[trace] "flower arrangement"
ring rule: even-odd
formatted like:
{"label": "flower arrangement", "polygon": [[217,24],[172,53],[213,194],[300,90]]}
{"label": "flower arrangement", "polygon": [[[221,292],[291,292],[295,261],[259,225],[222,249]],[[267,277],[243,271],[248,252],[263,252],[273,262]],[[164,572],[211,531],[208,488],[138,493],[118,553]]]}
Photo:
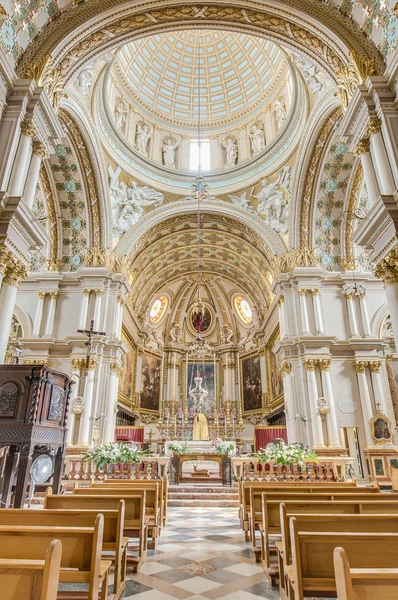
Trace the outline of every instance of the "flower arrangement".
{"label": "flower arrangement", "polygon": [[175,454],[180,454],[178,455],[184,454],[187,448],[187,444],[186,443],[184,444],[180,442],[174,441],[168,445],[168,449],[169,449]]}
{"label": "flower arrangement", "polygon": [[113,442],[109,443],[103,444],[89,450],[84,456],[84,460],[95,464],[99,469],[103,468],[105,464],[114,464],[123,462],[125,463],[132,462],[139,463],[145,455],[147,454],[141,450],[134,444],[128,444],[121,442]]}
{"label": "flower arrangement", "polygon": [[294,444],[287,445],[284,443],[280,443],[261,450],[255,455],[259,459],[258,463],[267,463],[271,462],[285,466],[289,466],[293,464],[298,464],[302,466],[309,461],[318,462],[318,457],[313,451],[302,449],[300,445]]}
{"label": "flower arrangement", "polygon": [[231,456],[235,454],[235,446],[232,442],[224,441],[219,438],[217,438],[212,441],[211,446],[215,448],[216,453],[220,455],[224,455]]}

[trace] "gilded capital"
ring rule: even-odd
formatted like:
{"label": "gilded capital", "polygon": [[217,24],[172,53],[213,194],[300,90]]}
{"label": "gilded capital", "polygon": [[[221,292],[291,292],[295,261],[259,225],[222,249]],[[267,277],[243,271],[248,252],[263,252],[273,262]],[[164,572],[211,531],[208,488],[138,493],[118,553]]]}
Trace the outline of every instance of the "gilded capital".
{"label": "gilded capital", "polygon": [[292,370],[292,366],[290,362],[285,362],[281,365],[280,372],[281,376],[283,377],[290,374]]}
{"label": "gilded capital", "polygon": [[368,135],[373,135],[381,131],[382,124],[380,119],[377,117],[370,117],[369,120],[367,131]]}
{"label": "gilded capital", "polygon": [[358,260],[353,257],[345,257],[340,260],[340,262],[341,266],[344,271],[355,271],[359,269],[359,265]]}
{"label": "gilded capital", "polygon": [[364,138],[360,140],[359,140],[354,150],[354,154],[358,155],[359,156],[370,152],[370,141],[368,138]]}
{"label": "gilded capital", "polygon": [[368,365],[371,373],[378,373],[380,370],[382,365],[382,361],[369,361]]}
{"label": "gilded capital", "polygon": [[43,158],[47,156],[47,151],[44,145],[39,141],[33,141],[32,148],[32,150],[33,154],[42,158]]}
{"label": "gilded capital", "polygon": [[98,361],[96,359],[90,358],[89,361],[88,366],[88,370],[95,370],[97,367]]}
{"label": "gilded capital", "polygon": [[90,295],[91,291],[90,289],[83,289],[82,291],[82,295],[86,297],[88,297]]}
{"label": "gilded capital", "polygon": [[46,270],[49,271],[60,271],[62,268],[62,263],[61,259],[56,259],[54,260],[50,260],[46,261]]}
{"label": "gilded capital", "polygon": [[368,363],[366,362],[368,361],[354,361],[353,364],[354,370],[355,368],[356,373],[365,373],[366,367]]}
{"label": "gilded capital", "polygon": [[59,294],[59,292],[57,291],[55,292],[50,292],[50,296],[52,300],[53,299],[56,300]]}
{"label": "gilded capital", "polygon": [[298,292],[299,296],[305,296],[307,291],[306,289],[298,289]]}
{"label": "gilded capital", "polygon": [[383,280],[385,284],[390,284],[398,282],[398,245],[396,245],[388,254],[385,258],[380,261],[374,269],[373,272],[376,277]]}
{"label": "gilded capital", "polygon": [[326,358],[324,359],[319,359],[318,363],[321,371],[327,371],[330,369],[331,365],[331,360],[330,358]]}
{"label": "gilded capital", "polygon": [[283,295],[279,297],[278,302],[279,305],[283,304],[285,300],[284,296]]}
{"label": "gilded capital", "polygon": [[78,358],[72,358],[71,360],[70,358],[71,365],[73,370],[81,370],[84,363],[85,362],[84,359]]}
{"label": "gilded capital", "polygon": [[47,294],[47,292],[39,292],[38,295],[39,298],[43,300],[44,300]]}
{"label": "gilded capital", "polygon": [[122,373],[122,369],[120,364],[117,362],[112,362],[110,365],[110,371],[115,373],[117,377],[120,377]]}
{"label": "gilded capital", "polygon": [[27,278],[28,274],[27,270],[24,264],[15,257],[12,257],[8,266],[6,270],[5,275],[3,281],[6,283],[19,287],[21,281]]}
{"label": "gilded capital", "polygon": [[97,289],[96,288],[95,293],[97,297],[101,297],[103,294],[103,289]]}
{"label": "gilded capital", "polygon": [[310,292],[313,297],[318,296],[319,294],[319,289],[315,288],[314,289],[310,289]]}
{"label": "gilded capital", "polygon": [[318,361],[317,359],[306,359],[303,364],[306,371],[314,371]]}
{"label": "gilded capital", "polygon": [[25,119],[25,120],[21,122],[20,126],[22,134],[27,137],[33,138],[37,133],[36,129],[32,121],[30,120]]}
{"label": "gilded capital", "polygon": [[1,247],[0,250],[0,273],[5,274],[7,270],[11,265],[12,267],[12,261],[13,257],[12,253],[9,249],[5,247]]}

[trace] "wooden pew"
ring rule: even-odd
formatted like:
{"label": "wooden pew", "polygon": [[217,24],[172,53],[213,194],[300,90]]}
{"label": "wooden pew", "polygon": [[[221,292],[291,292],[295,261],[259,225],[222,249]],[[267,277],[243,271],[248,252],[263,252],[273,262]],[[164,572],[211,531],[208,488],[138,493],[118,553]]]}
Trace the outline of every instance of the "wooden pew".
{"label": "wooden pew", "polygon": [[[101,482],[115,488],[114,484],[124,486],[124,484],[132,485],[141,486],[147,483],[159,483],[161,488],[161,525],[165,525],[167,521],[167,512],[168,490],[169,485],[168,478],[154,479],[147,480],[133,479],[109,479],[106,474]],[[99,483],[97,480],[95,483]]]}
{"label": "wooden pew", "polygon": [[292,565],[286,567],[286,575],[289,599],[302,600],[306,597],[320,596],[336,597],[336,587],[333,560],[334,547],[344,547],[352,567],[368,569],[395,568],[397,563],[398,549],[398,533],[364,533],[332,532],[307,532],[299,531],[299,527],[295,518],[290,518],[290,532],[292,548]]}
{"label": "wooden pew", "polygon": [[[83,594],[89,600],[108,600],[108,584],[111,561],[101,561],[102,542],[104,523],[103,515],[97,515],[94,527],[56,527],[12,525],[0,525],[0,556],[4,559],[14,559],[29,560],[36,559],[39,553],[44,555],[49,544],[53,539],[59,539],[62,544],[61,566],[59,578],[60,583],[86,583],[89,588],[87,593],[79,593],[82,598]],[[57,598],[73,598],[73,593],[65,591],[57,593]]]}
{"label": "wooden pew", "polygon": [[95,487],[89,488],[80,488],[76,486],[73,491],[75,495],[93,495],[118,496],[122,499],[128,496],[133,496],[142,491],[145,491],[146,503],[145,513],[149,521],[149,535],[152,539],[153,547],[155,547],[160,533],[160,489],[159,484],[149,485],[144,485],[139,487],[133,486],[125,487],[121,486],[113,487],[101,484],[95,484]]}
{"label": "wooden pew", "polygon": [[44,560],[36,559],[4,558],[0,558],[0,582],[1,596],[2,600],[41,600],[53,600],[57,597],[62,551],[62,543],[58,540],[52,540],[46,551]]}
{"label": "wooden pew", "polygon": [[300,531],[337,532],[398,533],[398,514],[374,514],[370,515],[364,514],[305,514],[293,513],[287,514],[286,506],[282,503],[280,507],[281,532],[282,540],[276,543],[278,559],[280,589],[281,597],[287,599],[284,579],[285,567],[291,564],[291,545],[289,523],[289,519],[293,517],[296,519]]}
{"label": "wooden pew", "polygon": [[[118,510],[83,510],[79,509],[65,510],[57,510],[5,509],[0,511],[0,525],[44,526],[49,527],[94,527],[95,521],[98,514],[102,514],[104,521],[102,548],[103,552],[112,552],[115,565],[114,582],[114,600],[118,600],[124,591],[126,583],[126,563],[128,538],[123,536],[125,508],[124,500],[120,500]],[[109,560],[110,556],[108,554],[103,558]],[[45,494],[50,494],[51,490]]]}
{"label": "wooden pew", "polygon": [[[286,510],[287,515],[296,514],[333,514],[342,515],[369,514],[367,515],[384,513],[389,514],[398,514],[398,498],[394,501],[394,496],[386,494],[387,498],[390,497],[389,501],[379,501],[379,495],[370,499],[357,501],[353,500],[347,501],[343,500],[330,502],[326,500],[318,500],[315,495],[309,500],[305,501],[295,500],[283,500]],[[271,564],[271,555],[277,553],[277,546],[272,546],[270,542],[270,536],[281,536],[281,516],[280,507],[282,503],[280,499],[267,499],[267,494],[263,492],[262,501],[262,522],[260,525],[261,547],[261,561],[266,574],[273,586],[279,577],[279,569]]]}
{"label": "wooden pew", "polygon": [[373,568],[369,569],[351,569],[347,554],[343,548],[335,548],[333,555],[337,596],[337,600],[396,600],[398,597],[398,568],[389,569],[385,568],[377,569]]}
{"label": "wooden pew", "polygon": [[[44,499],[44,509],[67,510],[73,509],[80,510],[94,510],[98,511],[109,510],[118,510],[120,504],[120,500],[124,498],[125,506],[124,531],[124,536],[131,538],[133,537],[138,538],[137,556],[128,555],[127,562],[132,565],[134,572],[136,572],[144,561],[147,554],[148,519],[145,513],[146,491],[137,491],[135,496],[129,495],[123,498],[119,496],[90,495],[92,496],[73,494],[75,495],[53,495],[50,488]],[[129,545],[128,550],[133,550]]]}

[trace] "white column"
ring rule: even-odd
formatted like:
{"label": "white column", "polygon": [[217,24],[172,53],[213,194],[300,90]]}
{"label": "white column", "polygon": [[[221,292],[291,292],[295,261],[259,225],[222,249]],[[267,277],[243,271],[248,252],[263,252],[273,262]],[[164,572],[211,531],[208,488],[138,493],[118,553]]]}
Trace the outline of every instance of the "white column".
{"label": "white column", "polygon": [[367,337],[371,336],[371,331],[368,312],[367,308],[366,299],[366,290],[364,290],[359,296],[360,309],[361,313],[362,323],[364,334]]}
{"label": "white column", "polygon": [[32,150],[32,141],[31,139],[36,133],[34,126],[30,121],[23,121],[21,124],[21,129],[22,133],[20,139],[12,170],[8,188],[8,194],[11,196],[22,196],[24,188]]}
{"label": "white column", "polygon": [[356,371],[360,398],[364,424],[365,436],[367,445],[373,445],[374,443],[371,435],[370,424],[370,420],[373,416],[373,412],[366,373],[367,362],[363,361],[355,361],[353,365]]}
{"label": "white column", "polygon": [[317,407],[317,401],[319,396],[317,386],[315,370],[316,366],[316,360],[310,359],[304,361],[304,366],[306,370],[310,411],[312,423],[312,431],[313,447],[325,447],[322,426],[322,419]]}
{"label": "white column", "polygon": [[341,447],[341,443],[338,424],[335,404],[334,400],[331,380],[330,373],[331,359],[323,359],[319,361],[323,390],[323,396],[327,399],[329,408],[326,419],[329,441],[329,445],[335,447]]}
{"label": "white column", "polygon": [[347,305],[348,313],[350,328],[350,333],[351,337],[359,337],[359,333],[357,323],[355,312],[354,297],[354,291],[343,291],[344,296],[345,294]]}
{"label": "white column", "polygon": [[368,132],[370,139],[371,152],[375,163],[377,177],[380,191],[382,195],[392,195],[396,189],[387,153],[381,131],[381,123],[380,119],[376,117],[372,117],[369,121]]}
{"label": "white column", "polygon": [[82,446],[91,446],[90,425],[90,417],[92,417],[94,387],[95,371],[97,365],[97,361],[93,359],[90,359],[90,363],[86,373],[83,399],[84,403],[81,415],[78,444]]}
{"label": "white column", "polygon": [[367,194],[368,192],[368,198],[372,205],[376,202],[380,195],[380,193],[370,151],[370,139],[361,139],[358,143],[354,151],[360,158],[366,184]]}
{"label": "white column", "polygon": [[42,322],[43,313],[45,298],[47,294],[45,293],[47,292],[39,292],[38,295],[38,302],[36,310],[34,323],[32,335],[35,336],[39,336]]}
{"label": "white column", "polygon": [[68,428],[66,441],[68,445],[73,443],[75,423],[76,423],[76,414],[73,410],[74,399],[78,396],[79,386],[79,376],[81,372],[82,363],[82,359],[71,359],[72,369],[72,378],[75,383],[72,387],[70,398],[70,410],[68,418],[67,427]]}
{"label": "white column", "polygon": [[23,195],[25,202],[29,208],[32,208],[34,200],[42,159],[45,155],[45,149],[43,145],[39,142],[33,141],[33,152],[29,167],[28,173],[24,190]]}
{"label": "white column", "polygon": [[188,171],[190,166],[190,136],[186,135],[182,135],[181,142],[180,165],[179,167],[181,170]]}
{"label": "white column", "polygon": [[101,313],[102,301],[103,291],[102,289],[98,289],[94,291],[96,295],[94,311],[94,329],[99,332],[100,325]]}
{"label": "white column", "polygon": [[319,293],[319,289],[312,289],[310,290],[312,297],[313,301],[314,319],[315,319],[316,333],[319,334],[324,333],[324,326],[321,306]]}
{"label": "white column", "polygon": [[118,326],[116,332],[117,337],[120,339],[122,331],[123,315],[123,308],[125,304],[125,302],[121,296],[118,302]]}
{"label": "white column", "polygon": [[81,308],[80,311],[79,324],[78,329],[86,329],[87,319],[88,308],[89,302],[89,297],[91,292],[92,291],[88,289],[84,289],[82,292]]}
{"label": "white column", "polygon": [[301,316],[302,334],[306,334],[310,333],[309,328],[308,314],[307,310],[306,297],[306,289],[298,289]]}
{"label": "white column", "polygon": [[293,443],[300,442],[297,425],[295,404],[294,399],[292,367],[290,362],[284,362],[281,368],[281,373],[283,378],[284,394],[285,405],[286,423],[288,443]]}
{"label": "white column", "polygon": [[2,287],[0,294],[0,324],[1,322],[0,331],[0,364],[4,363],[9,337],[10,331],[15,305],[19,283],[17,284],[12,284],[5,276]]}
{"label": "white column", "polygon": [[108,443],[114,441],[114,436],[116,416],[118,385],[118,380],[121,373],[121,368],[119,364],[115,362],[111,363],[108,379],[108,392],[105,413],[106,418],[105,420],[103,442]]}
{"label": "white column", "polygon": [[54,322],[58,292],[51,292],[50,295],[50,300],[47,319],[45,332],[45,336],[52,336],[53,334]]}
{"label": "white column", "polygon": [[279,299],[278,308],[279,314],[280,334],[280,338],[282,339],[286,337],[288,333],[287,326],[286,318],[285,305],[285,300],[283,295]]}
{"label": "white column", "polygon": [[383,414],[387,415],[387,406],[385,400],[385,392],[383,388],[380,370],[382,365],[382,361],[370,361],[368,364],[371,375],[372,382],[373,386],[374,402],[375,406],[380,405],[380,409]]}

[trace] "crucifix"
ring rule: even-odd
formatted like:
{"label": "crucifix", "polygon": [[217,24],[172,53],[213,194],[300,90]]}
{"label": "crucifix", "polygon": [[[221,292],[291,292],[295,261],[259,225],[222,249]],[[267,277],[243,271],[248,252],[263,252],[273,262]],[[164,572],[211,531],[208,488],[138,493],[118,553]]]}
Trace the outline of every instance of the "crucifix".
{"label": "crucifix", "polygon": [[88,336],[88,340],[85,345],[87,346],[86,367],[87,370],[88,368],[91,355],[92,343],[94,335],[106,335],[106,332],[94,331],[94,320],[91,320],[90,327],[90,329],[78,329],[77,332],[82,333],[83,333]]}

